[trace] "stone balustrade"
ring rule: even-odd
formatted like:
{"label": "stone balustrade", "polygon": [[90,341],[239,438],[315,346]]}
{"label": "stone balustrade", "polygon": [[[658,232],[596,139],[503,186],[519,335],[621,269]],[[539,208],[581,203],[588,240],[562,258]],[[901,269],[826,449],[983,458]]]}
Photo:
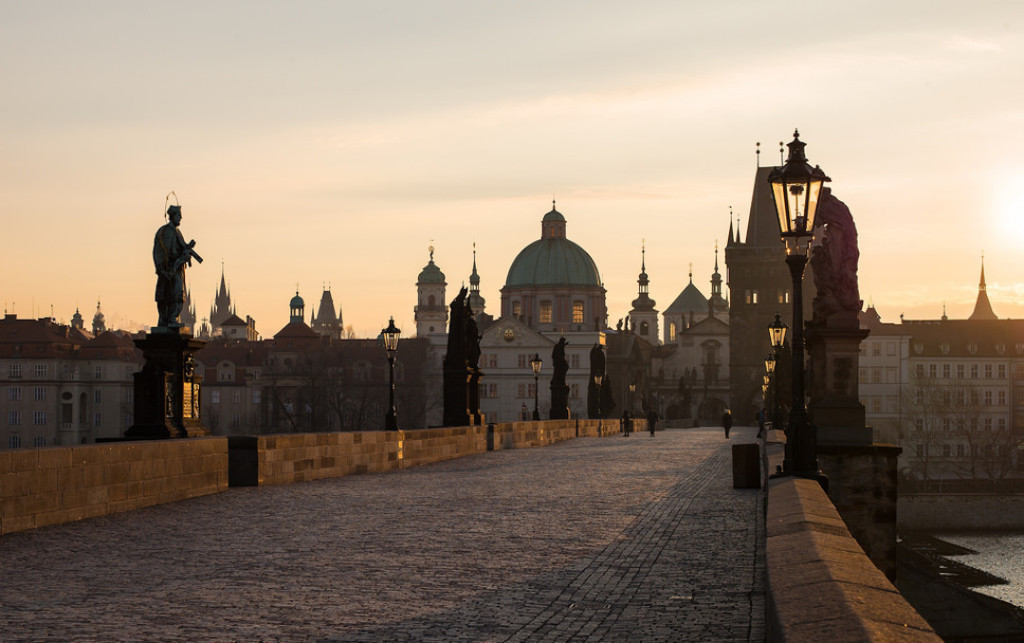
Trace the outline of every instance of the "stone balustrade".
{"label": "stone balustrade", "polygon": [[0,535],[8,533],[155,505],[223,491],[228,487],[228,440],[223,437],[193,439],[111,443],[5,451],[0,452]]}

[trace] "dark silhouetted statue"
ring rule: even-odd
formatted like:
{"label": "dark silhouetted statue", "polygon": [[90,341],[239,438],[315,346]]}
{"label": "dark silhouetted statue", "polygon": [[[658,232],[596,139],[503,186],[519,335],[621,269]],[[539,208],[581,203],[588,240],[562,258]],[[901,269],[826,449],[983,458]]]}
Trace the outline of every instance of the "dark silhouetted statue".
{"label": "dark silhouetted statue", "polygon": [[450,313],[447,351],[443,364],[444,409],[443,422],[445,426],[465,426],[481,421],[479,406],[478,386],[481,375],[478,365],[480,353],[478,328],[467,300],[467,290],[464,286],[450,305]]}
{"label": "dark silhouetted statue", "polygon": [[568,364],[566,360],[566,350],[567,340],[562,336],[552,350],[553,375],[550,384],[551,404],[550,419],[569,419],[568,399],[569,387],[566,383],[566,377],[568,370]]}
{"label": "dark silhouetted statue", "polygon": [[843,202],[833,196],[829,188],[824,187],[816,221],[821,240],[814,247],[810,261],[817,293],[813,301],[811,325],[823,325],[835,313],[857,314],[861,309],[863,303],[860,298],[857,276],[859,253],[856,227],[849,209]]}
{"label": "dark silhouetted statue", "polygon": [[155,296],[159,314],[157,327],[176,330],[182,326],[179,320],[185,297],[185,267],[190,265],[193,258],[202,263],[202,258],[194,252],[195,241],[185,242],[179,228],[182,216],[180,205],[171,205],[167,211],[168,222],[159,228],[154,238],[153,258],[157,276]]}

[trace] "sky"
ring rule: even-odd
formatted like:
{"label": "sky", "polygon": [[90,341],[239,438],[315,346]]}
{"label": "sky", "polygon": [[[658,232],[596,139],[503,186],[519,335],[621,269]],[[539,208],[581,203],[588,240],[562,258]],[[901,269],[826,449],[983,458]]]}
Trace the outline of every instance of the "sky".
{"label": "sky", "polygon": [[312,313],[325,286],[358,336],[375,336],[392,315],[406,336],[414,335],[415,282],[432,246],[452,297],[469,278],[475,245],[487,313],[500,314],[500,290],[515,254],[540,236],[540,220],[554,199],[567,220],[567,235],[592,255],[606,284],[610,325],[630,310],[644,245],[652,298],[663,311],[687,284],[692,263],[695,283],[707,296],[717,243],[725,247],[732,209],[745,230],[760,142],[762,165],[778,164],[778,144],[799,128],[809,160],[830,174],[833,193],[850,207],[859,231],[861,297],[887,320],[966,316],[973,310],[982,258],[993,308],[999,317],[1024,318],[1024,65],[1024,4],[1014,0],[805,2],[554,1],[316,2],[72,2],[0,0],[0,231],[0,298],[7,313],[69,321],[77,307],[89,322],[99,299],[109,326],[135,329],[156,323],[152,242],[172,190],[183,209],[182,233],[206,260],[186,275],[199,318],[207,316],[223,271],[240,317],[251,316],[267,339],[285,325],[296,285]]}

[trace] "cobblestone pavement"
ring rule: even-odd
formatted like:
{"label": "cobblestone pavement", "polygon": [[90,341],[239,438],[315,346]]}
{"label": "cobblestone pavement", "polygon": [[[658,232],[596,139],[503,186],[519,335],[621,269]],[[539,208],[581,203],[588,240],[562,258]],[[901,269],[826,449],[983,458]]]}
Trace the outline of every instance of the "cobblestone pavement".
{"label": "cobblestone pavement", "polygon": [[322,641],[437,640],[451,641],[676,640],[709,641],[764,640],[763,496],[759,490],[732,490],[730,444],[753,441],[754,428],[737,427],[726,441],[720,429],[668,430],[660,433],[572,440],[548,447],[489,453],[398,472],[263,488],[232,489],[223,494],[0,537],[0,640]]}

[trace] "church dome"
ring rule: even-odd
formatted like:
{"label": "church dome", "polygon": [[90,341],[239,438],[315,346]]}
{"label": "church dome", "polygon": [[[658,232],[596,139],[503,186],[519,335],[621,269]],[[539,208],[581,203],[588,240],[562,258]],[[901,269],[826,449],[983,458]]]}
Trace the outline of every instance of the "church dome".
{"label": "church dome", "polygon": [[434,249],[432,245],[429,249],[430,253],[430,259],[428,263],[419,274],[417,280],[419,284],[427,284],[434,283],[441,284],[445,283],[445,275],[433,261]]}
{"label": "church dome", "polygon": [[544,286],[588,286],[601,287],[602,283],[599,271],[593,259],[583,248],[565,237],[565,217],[554,208],[542,218],[542,238],[528,245],[520,252],[511,265],[505,283],[505,288]]}
{"label": "church dome", "polygon": [[297,291],[296,294],[290,301],[290,307],[294,309],[299,308],[304,308],[304,300],[299,295]]}

